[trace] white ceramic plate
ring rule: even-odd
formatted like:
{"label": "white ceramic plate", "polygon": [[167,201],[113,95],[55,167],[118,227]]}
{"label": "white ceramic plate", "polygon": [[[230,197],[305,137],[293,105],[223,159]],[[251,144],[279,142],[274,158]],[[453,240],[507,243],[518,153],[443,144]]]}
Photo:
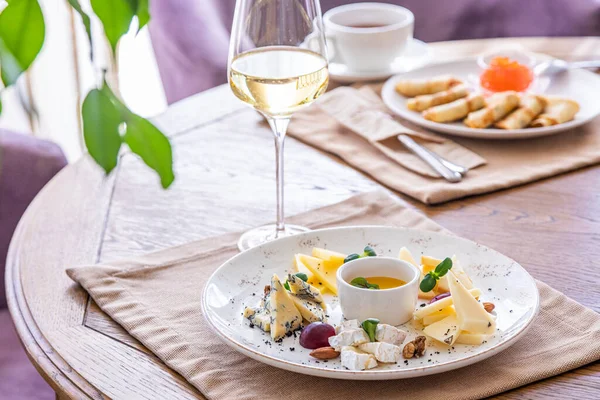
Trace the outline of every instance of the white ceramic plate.
{"label": "white ceramic plate", "polygon": [[[254,359],[276,367],[304,374],[340,379],[371,380],[399,379],[438,373],[462,367],[487,358],[509,347],[525,332],[538,312],[539,296],[534,280],[518,263],[495,251],[465,239],[441,234],[409,229],[373,226],[332,228],[312,231],[274,241],[241,253],[224,263],[209,279],[203,294],[203,312],[215,333],[236,350]],[[339,358],[325,362],[309,357],[310,351],[299,346],[299,335],[285,338],[281,343],[273,343],[269,335],[258,328],[250,328],[249,323],[242,315],[245,305],[257,305],[265,285],[269,284],[273,272],[282,277],[292,268],[293,255],[299,252],[310,254],[312,247],[322,247],[347,253],[359,252],[367,244],[371,245],[379,255],[397,255],[402,246],[407,246],[416,257],[423,253],[440,258],[456,254],[475,285],[482,290],[482,301],[492,301],[496,307],[498,331],[485,343],[479,346],[456,345],[451,348],[441,344],[429,344],[426,357],[409,360],[407,365],[402,360],[397,364],[381,364],[377,368],[365,371],[349,371],[341,367]],[[343,319],[336,296],[326,295],[328,322],[336,326]],[[401,326],[409,332],[408,341],[418,333],[411,322]]]}
{"label": "white ceramic plate", "polygon": [[379,71],[370,71],[368,72],[351,70],[348,66],[331,60],[329,64],[329,73],[332,80],[343,83],[348,83],[361,82],[385,79],[393,75],[409,71],[423,66],[430,62],[433,57],[433,52],[430,46],[420,40],[414,39],[408,43],[405,51],[388,66],[386,66]]}
{"label": "white ceramic plate", "polygon": [[481,71],[475,58],[432,65],[392,77],[386,82],[382,90],[382,97],[386,105],[395,113],[402,118],[425,128],[440,132],[458,136],[488,139],[514,139],[529,138],[550,135],[569,130],[584,124],[600,114],[600,103],[597,99],[596,93],[600,93],[600,77],[588,70],[571,70],[555,78],[544,93],[551,95],[558,95],[572,99],[578,102],[581,108],[573,121],[549,127],[512,130],[505,130],[492,128],[484,129],[470,129],[461,122],[447,123],[437,123],[424,119],[420,113],[409,110],[406,106],[407,98],[396,93],[395,86],[398,81],[404,79],[413,79],[430,78],[437,75],[451,74],[468,83],[473,81],[473,77],[479,75]]}

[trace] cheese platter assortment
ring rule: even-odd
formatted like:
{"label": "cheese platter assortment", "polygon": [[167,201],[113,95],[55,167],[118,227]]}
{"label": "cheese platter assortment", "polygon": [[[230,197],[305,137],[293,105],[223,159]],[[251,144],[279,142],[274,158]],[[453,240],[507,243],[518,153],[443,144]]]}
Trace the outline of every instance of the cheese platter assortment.
{"label": "cheese platter assortment", "polygon": [[395,379],[432,374],[464,366],[488,357],[513,343],[527,329],[537,312],[539,300],[535,282],[521,266],[501,254],[469,241],[445,235],[408,229],[381,227],[351,227],[320,230],[274,241],[242,253],[222,265],[209,280],[203,296],[204,314],[217,333],[229,344],[244,354],[277,367],[312,375],[346,379]]}

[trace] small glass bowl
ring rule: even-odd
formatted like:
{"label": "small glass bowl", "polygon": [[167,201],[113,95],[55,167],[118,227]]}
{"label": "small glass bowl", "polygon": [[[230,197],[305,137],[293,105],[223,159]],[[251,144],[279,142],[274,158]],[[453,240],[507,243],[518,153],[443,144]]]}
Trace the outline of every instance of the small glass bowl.
{"label": "small glass bowl", "polygon": [[482,74],[491,67],[491,61],[496,57],[505,57],[515,61],[528,68],[532,74],[532,80],[527,87],[522,92],[529,92],[537,85],[535,74],[533,74],[533,69],[536,64],[536,60],[533,54],[524,50],[513,48],[503,48],[497,49],[482,54],[478,56],[477,61],[478,64],[481,69],[480,75],[476,77],[473,81],[476,81],[476,85],[486,94],[490,95],[496,92],[482,86],[480,79]]}

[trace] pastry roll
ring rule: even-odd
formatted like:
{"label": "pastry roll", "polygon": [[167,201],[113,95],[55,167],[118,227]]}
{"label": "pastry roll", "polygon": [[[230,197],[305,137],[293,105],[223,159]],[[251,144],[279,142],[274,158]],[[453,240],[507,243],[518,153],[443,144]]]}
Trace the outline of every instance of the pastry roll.
{"label": "pastry roll", "polygon": [[524,95],[521,99],[519,108],[495,124],[496,127],[509,130],[514,129],[519,129],[527,127],[544,109],[546,101],[543,97],[535,95]]}
{"label": "pastry roll", "polygon": [[467,96],[468,92],[467,87],[461,84],[452,87],[451,89],[430,95],[421,95],[408,100],[407,107],[411,110],[420,112],[434,106],[448,103]]}
{"label": "pastry roll", "polygon": [[569,99],[559,98],[547,98],[547,104],[543,114],[539,115],[539,117],[532,122],[531,127],[543,127],[560,124],[572,120],[580,109],[577,102]]}
{"label": "pastry roll", "polygon": [[485,103],[483,96],[478,94],[473,94],[465,98],[462,98],[446,104],[436,106],[428,109],[423,112],[423,117],[428,120],[441,123],[446,122],[450,122],[462,119],[471,112],[484,107]]}
{"label": "pastry roll", "polygon": [[501,119],[517,107],[519,103],[519,96],[514,92],[511,91],[494,94],[487,102],[487,106],[481,110],[470,113],[464,121],[465,125],[471,128],[485,128],[497,121]]}
{"label": "pastry roll", "polygon": [[403,80],[398,82],[395,89],[398,93],[408,97],[414,97],[420,95],[432,94],[444,91],[463,82],[449,75],[444,75],[442,76],[438,76],[431,79],[419,79]]}

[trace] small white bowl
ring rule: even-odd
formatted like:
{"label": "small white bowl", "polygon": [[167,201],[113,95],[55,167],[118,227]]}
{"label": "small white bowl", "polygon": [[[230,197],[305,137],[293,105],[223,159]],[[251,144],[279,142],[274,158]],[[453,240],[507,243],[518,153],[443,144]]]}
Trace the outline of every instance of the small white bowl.
{"label": "small white bowl", "polygon": [[[397,258],[376,256],[362,258],[348,262],[339,268],[336,275],[339,301],[345,319],[357,319],[362,321],[368,318],[377,318],[383,323],[396,326],[411,320],[417,301],[420,273],[416,267]],[[352,285],[348,282],[357,277],[373,277],[382,276],[404,280],[406,284],[397,288],[376,290],[359,288]]]}

